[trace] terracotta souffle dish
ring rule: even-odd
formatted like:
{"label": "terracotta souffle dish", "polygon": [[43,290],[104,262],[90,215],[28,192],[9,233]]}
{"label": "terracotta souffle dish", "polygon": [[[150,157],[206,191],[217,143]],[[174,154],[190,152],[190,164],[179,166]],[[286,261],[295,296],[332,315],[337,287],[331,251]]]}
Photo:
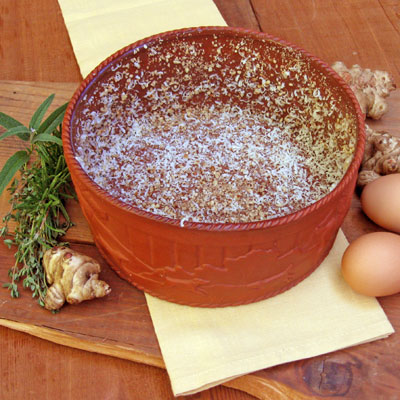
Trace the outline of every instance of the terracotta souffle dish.
{"label": "terracotta souffle dish", "polygon": [[185,29],[156,35],[127,46],[104,61],[83,81],[69,104],[63,124],[63,139],[65,155],[83,212],[89,223],[96,244],[107,261],[120,276],[147,293],[172,302],[200,307],[217,307],[251,303],[283,292],[306,278],[326,257],[349,208],[364,147],[364,117],[352,92],[328,65],[298,48],[266,34],[228,27],[203,27]]}

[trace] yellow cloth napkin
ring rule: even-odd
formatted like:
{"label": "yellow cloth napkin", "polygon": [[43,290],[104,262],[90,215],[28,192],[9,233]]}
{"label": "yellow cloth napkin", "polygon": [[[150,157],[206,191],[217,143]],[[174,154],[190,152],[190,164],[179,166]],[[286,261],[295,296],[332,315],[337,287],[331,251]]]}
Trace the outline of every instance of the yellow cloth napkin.
{"label": "yellow cloth napkin", "polygon": [[292,289],[272,298],[245,306],[210,309],[189,307],[173,304],[150,296],[146,296],[159,343],[175,394],[190,394],[216,385],[240,375],[284,363],[323,354],[354,345],[386,337],[394,331],[376,299],[355,293],[345,282],[341,276],[340,265],[342,254],[348,243],[343,233],[339,231],[334,246],[328,256],[315,272]]}
{"label": "yellow cloth napkin", "polygon": [[[334,247],[323,263],[311,276],[289,291],[270,299],[245,306],[211,309],[188,307],[174,304],[145,295],[162,353],[175,395],[190,394],[216,385],[240,375],[279,364],[314,356],[385,337],[393,333],[393,329],[376,299],[355,294],[344,282],[340,273],[340,259],[348,243],[340,230]],[[87,75],[98,63],[123,46],[152,34],[176,28],[205,25],[226,25],[212,0],[59,0],[71,41],[83,76]]]}
{"label": "yellow cloth napkin", "polygon": [[226,24],[212,0],[59,0],[59,2],[77,60],[83,77],[87,76],[97,65],[114,52],[131,43],[157,33],[187,27],[209,25],[221,26]]}

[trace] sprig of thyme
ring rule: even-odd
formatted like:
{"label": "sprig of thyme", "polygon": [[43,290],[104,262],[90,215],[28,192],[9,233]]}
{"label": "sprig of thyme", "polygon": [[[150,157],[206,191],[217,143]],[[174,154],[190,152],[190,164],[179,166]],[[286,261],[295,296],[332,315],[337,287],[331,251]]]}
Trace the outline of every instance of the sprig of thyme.
{"label": "sprig of thyme", "polygon": [[[10,202],[11,206],[10,210],[3,218],[3,226],[0,231],[0,236],[5,237],[4,243],[10,248],[14,245],[18,248],[15,254],[15,263],[9,270],[10,282],[2,285],[10,290],[11,297],[19,297],[17,281],[23,279],[23,288],[29,288],[32,292],[32,297],[38,298],[39,305],[43,306],[47,288],[42,262],[44,252],[57,244],[59,239],[72,224],[64,205],[66,199],[74,197],[74,193],[69,173],[63,153],[61,137],[61,125],[66,108],[66,103],[55,110],[43,121],[44,116],[54,98],[54,93],[41,104],[32,117],[28,127],[11,117],[0,112],[0,125],[7,129],[0,137],[0,141],[13,135],[28,143],[26,149],[18,151],[8,159],[0,173],[0,195],[12,180],[9,190],[11,197]],[[9,224],[13,220],[16,224],[14,232],[10,232]],[[19,177],[14,177],[19,170]]]}

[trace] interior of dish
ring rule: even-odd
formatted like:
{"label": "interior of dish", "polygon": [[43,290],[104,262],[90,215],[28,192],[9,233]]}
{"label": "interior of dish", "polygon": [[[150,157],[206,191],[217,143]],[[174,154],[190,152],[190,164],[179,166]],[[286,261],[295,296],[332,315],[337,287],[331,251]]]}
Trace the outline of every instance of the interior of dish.
{"label": "interior of dish", "polygon": [[233,223],[259,221],[287,215],[309,206],[331,192],[343,177],[354,156],[357,133],[357,120],[351,103],[338,85],[332,85],[331,77],[325,74],[301,52],[272,40],[239,35],[211,34],[198,36],[195,31],[183,37],[150,41],[115,59],[104,68],[82,94],[75,109],[71,127],[75,157],[89,177],[109,194],[125,203],[154,214],[182,221],[217,223]]}

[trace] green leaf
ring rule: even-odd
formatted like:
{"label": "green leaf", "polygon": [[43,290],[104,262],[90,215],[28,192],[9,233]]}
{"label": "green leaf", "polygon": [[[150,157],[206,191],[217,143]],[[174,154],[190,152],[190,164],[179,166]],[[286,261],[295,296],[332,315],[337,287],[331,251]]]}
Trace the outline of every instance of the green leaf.
{"label": "green leaf", "polygon": [[23,125],[23,124],[11,117],[1,112],[0,113],[0,125],[7,129],[9,129],[13,128],[17,126]]}
{"label": "green leaf", "polygon": [[0,173],[0,195],[11,180],[15,174],[29,159],[29,154],[25,151],[18,151],[8,159]]}
{"label": "green leaf", "polygon": [[29,126],[29,128],[37,130],[39,127],[45,114],[54,98],[55,94],[52,94],[43,102],[35,112],[31,119]]}
{"label": "green leaf", "polygon": [[22,139],[26,141],[27,140],[29,140],[30,134],[31,133],[29,130],[29,129],[22,125],[21,125],[10,128],[4,133],[4,134],[0,136],[0,140],[2,140],[10,136],[16,135]]}
{"label": "green leaf", "polygon": [[40,133],[46,133],[50,134],[51,133],[61,124],[64,117],[65,111],[69,103],[65,103],[65,104],[59,107],[54,111],[50,114],[50,116],[42,123],[38,129],[39,134]]}
{"label": "green leaf", "polygon": [[32,143],[41,142],[51,142],[56,143],[61,146],[62,146],[62,140],[59,138],[53,135],[46,133],[41,133],[37,135],[36,135],[32,141]]}
{"label": "green leaf", "polygon": [[13,241],[10,239],[5,239],[3,242],[6,244],[9,249],[10,249],[13,244]]}

